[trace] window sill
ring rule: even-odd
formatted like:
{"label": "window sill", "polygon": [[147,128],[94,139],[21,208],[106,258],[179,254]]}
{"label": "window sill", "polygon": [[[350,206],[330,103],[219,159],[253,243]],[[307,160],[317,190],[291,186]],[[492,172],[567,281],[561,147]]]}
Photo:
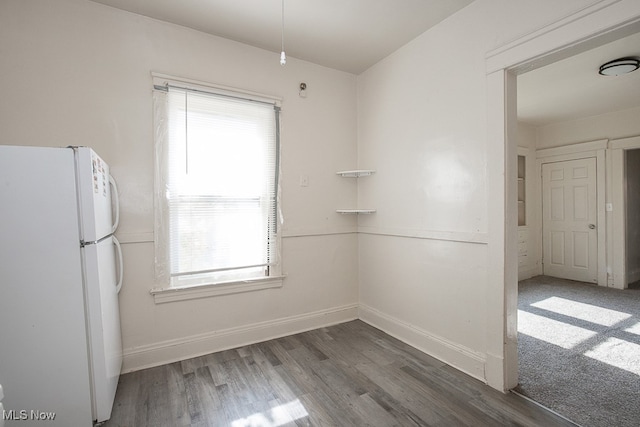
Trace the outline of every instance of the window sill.
{"label": "window sill", "polygon": [[178,288],[167,288],[153,289],[149,292],[153,295],[156,304],[219,296],[269,289],[282,287],[285,275],[263,278],[214,284],[201,285]]}

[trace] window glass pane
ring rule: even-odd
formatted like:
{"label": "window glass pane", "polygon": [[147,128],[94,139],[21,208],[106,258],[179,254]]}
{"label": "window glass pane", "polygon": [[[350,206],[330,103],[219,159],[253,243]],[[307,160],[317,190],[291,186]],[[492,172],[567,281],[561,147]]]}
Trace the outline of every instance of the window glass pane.
{"label": "window glass pane", "polygon": [[[277,133],[274,106],[219,96],[170,89],[168,96],[168,175],[166,192],[169,222],[170,275],[182,278],[185,274],[207,272],[217,277],[253,277],[265,274],[265,267],[274,261],[275,246]],[[201,274],[188,280],[202,280]]]}

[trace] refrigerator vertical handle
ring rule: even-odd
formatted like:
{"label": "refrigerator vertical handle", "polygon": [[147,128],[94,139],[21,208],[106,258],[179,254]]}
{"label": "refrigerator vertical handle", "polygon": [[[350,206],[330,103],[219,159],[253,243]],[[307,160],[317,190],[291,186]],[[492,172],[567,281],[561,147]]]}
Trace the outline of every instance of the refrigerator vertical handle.
{"label": "refrigerator vertical handle", "polygon": [[118,256],[118,268],[119,274],[118,281],[116,287],[116,292],[119,294],[122,287],[123,279],[123,270],[124,266],[123,261],[123,257],[121,245],[117,238],[112,234],[112,240],[116,248],[116,252]]}
{"label": "refrigerator vertical handle", "polygon": [[115,215],[114,222],[112,228],[112,233],[116,233],[115,232],[119,224],[119,215],[120,207],[118,190],[116,182],[112,175],[109,175],[109,182],[113,190],[112,196],[112,200],[114,203]]}

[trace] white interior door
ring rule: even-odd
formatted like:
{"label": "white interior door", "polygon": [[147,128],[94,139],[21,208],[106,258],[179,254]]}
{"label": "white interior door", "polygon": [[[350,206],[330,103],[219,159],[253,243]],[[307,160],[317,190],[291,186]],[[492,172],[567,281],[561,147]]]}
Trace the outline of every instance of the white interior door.
{"label": "white interior door", "polygon": [[543,270],[546,275],[580,281],[597,283],[597,220],[596,158],[582,159],[542,164],[543,222]]}

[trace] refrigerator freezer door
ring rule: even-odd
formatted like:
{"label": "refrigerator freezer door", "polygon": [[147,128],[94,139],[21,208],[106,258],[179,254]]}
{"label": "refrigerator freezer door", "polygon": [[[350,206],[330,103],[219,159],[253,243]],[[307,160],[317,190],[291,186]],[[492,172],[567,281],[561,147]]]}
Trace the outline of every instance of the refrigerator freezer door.
{"label": "refrigerator freezer door", "polygon": [[99,422],[109,419],[121,370],[122,358],[121,332],[120,328],[116,270],[116,258],[113,237],[109,237],[96,244],[84,246],[83,253],[85,264],[85,283],[89,310],[90,346],[92,373],[92,382],[94,394],[94,418]]}
{"label": "refrigerator freezer door", "polygon": [[[112,187],[110,183],[109,165],[89,147],[75,147],[78,179],[80,212],[82,228],[82,241],[89,242],[97,241],[113,232],[112,207]],[[118,197],[116,192],[113,197]]]}
{"label": "refrigerator freezer door", "polygon": [[87,334],[84,299],[81,251],[80,247],[73,153],[69,149],[0,146],[0,338],[0,378],[5,394],[3,404],[6,411],[49,411],[57,413],[54,421],[43,423],[49,426],[91,426],[91,397]]}

